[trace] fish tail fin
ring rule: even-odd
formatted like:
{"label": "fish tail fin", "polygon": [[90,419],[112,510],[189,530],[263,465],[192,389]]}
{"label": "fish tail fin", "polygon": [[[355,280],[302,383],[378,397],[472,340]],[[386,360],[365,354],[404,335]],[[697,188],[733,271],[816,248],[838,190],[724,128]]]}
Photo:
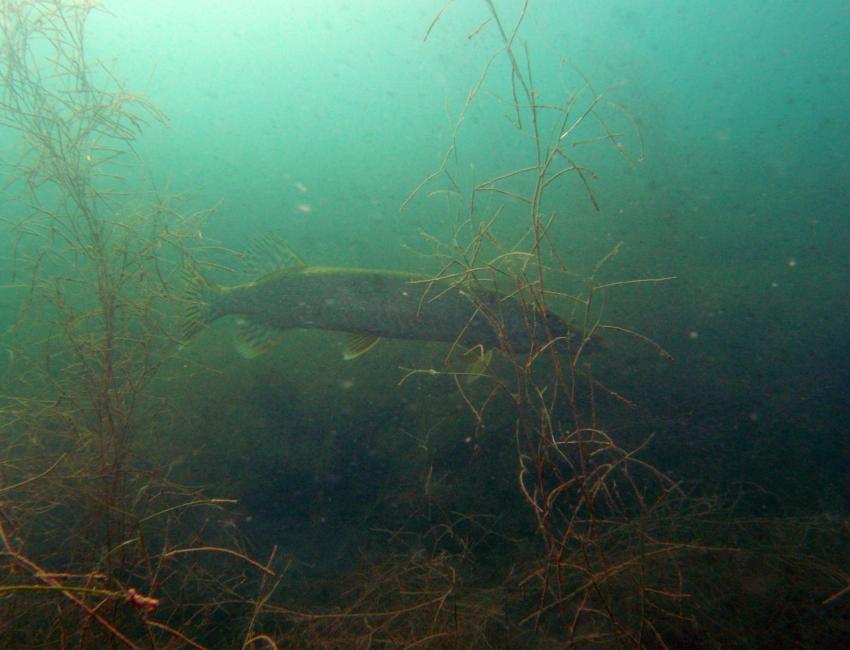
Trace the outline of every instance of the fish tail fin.
{"label": "fish tail fin", "polygon": [[186,288],[184,292],[184,317],[182,329],[182,344],[186,344],[213,320],[212,306],[221,290],[219,286],[211,282],[203,276],[193,263],[188,261],[184,264],[183,273]]}

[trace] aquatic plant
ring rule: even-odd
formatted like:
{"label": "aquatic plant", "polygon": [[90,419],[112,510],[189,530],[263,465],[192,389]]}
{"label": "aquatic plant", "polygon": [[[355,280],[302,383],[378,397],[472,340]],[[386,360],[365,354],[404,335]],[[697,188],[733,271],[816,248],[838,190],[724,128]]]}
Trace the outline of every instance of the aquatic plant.
{"label": "aquatic plant", "polygon": [[[225,590],[233,600],[235,591],[224,584],[222,568],[232,563],[260,578],[275,572],[240,552],[237,538],[214,524],[232,500],[215,498],[170,482],[165,468],[157,468],[139,458],[140,447],[175,419],[168,401],[149,388],[154,377],[174,354],[172,274],[179,266],[183,241],[206,213],[183,214],[145,180],[132,143],[149,123],[165,124],[165,116],[146,99],[127,90],[110,68],[87,59],[85,26],[97,6],[92,2],[5,0],[0,4],[0,125],[17,136],[13,163],[5,165],[6,236],[12,243],[12,279],[21,301],[21,313],[5,339],[11,359],[4,386],[0,504],[0,633],[5,647],[72,644],[82,647],[153,647],[176,640],[199,647],[188,627],[210,620],[207,605],[176,608],[189,592],[194,602],[218,601]],[[222,556],[215,564],[201,558]]]}
{"label": "aquatic plant", "polygon": [[[576,153],[582,145],[606,143],[627,160],[626,134],[611,127],[617,108],[579,72],[576,93],[552,100],[533,82],[532,45],[519,37],[528,4],[523,4],[514,23],[507,26],[490,0],[485,24],[497,32],[501,47],[488,62],[456,117],[452,141],[439,168],[423,179],[401,206],[403,210],[424,198],[426,186],[445,182],[434,193],[458,214],[458,227],[448,240],[426,232],[441,264],[422,300],[438,300],[445,287],[494,289],[524,302],[531,348],[457,370],[448,358],[461,344],[461,335],[442,366],[403,368],[400,384],[448,379],[472,417],[468,473],[493,469],[481,457],[511,444],[515,450],[513,482],[529,518],[511,527],[494,524],[505,512],[457,512],[458,492],[477,484],[469,477],[457,477],[451,489],[439,494],[433,461],[423,472],[421,508],[401,530],[384,530],[391,551],[364,558],[364,566],[318,589],[325,596],[266,603],[269,634],[283,645],[302,647],[578,647],[609,648],[764,646],[788,633],[817,646],[820,632],[795,622],[763,634],[748,627],[747,616],[772,621],[764,597],[774,585],[794,595],[788,607],[801,622],[821,616],[800,593],[822,593],[825,603],[840,597],[846,576],[834,565],[814,558],[829,558],[847,536],[823,518],[781,520],[747,514],[748,494],[726,498],[698,492],[670,478],[650,461],[651,433],[640,431],[635,406],[595,374],[594,338],[635,340],[669,360],[664,347],[634,331],[606,321],[604,307],[608,293],[630,286],[663,282],[671,278],[604,279],[607,265],[620,249],[617,245],[583,276],[559,252],[554,233],[569,226],[570,212],[562,198],[579,193],[594,209],[601,207],[592,185],[593,175]],[[462,142],[466,113],[482,98],[499,60],[507,61],[510,99],[491,91],[511,113],[515,139],[506,134],[504,146],[531,154],[527,165],[463,186]],[[544,327],[548,312],[569,312],[580,337],[561,337]],[[508,328],[483,301],[476,309],[502,336],[502,349],[511,350]],[[482,568],[477,548],[499,538],[501,565]],[[625,412],[628,443],[605,428],[612,412]],[[426,39],[441,21],[448,2],[427,30]],[[512,422],[513,441],[506,440],[505,419]],[[487,487],[501,485],[511,479],[499,475]],[[525,523],[534,535],[517,535]]]}
{"label": "aquatic plant", "polygon": [[[615,247],[573,291],[565,292],[557,277],[568,270],[551,239],[551,232],[564,226],[564,211],[544,207],[547,194],[571,177],[577,179],[591,205],[600,208],[589,181],[594,175],[575,158],[576,147],[589,142],[607,142],[626,158],[622,132],[613,132],[603,110],[609,104],[584,76],[574,94],[558,101],[544,101],[541,90],[534,86],[529,48],[517,38],[528,7],[524,5],[513,25],[505,25],[492,3],[486,3],[503,46],[471,91],[457,121],[452,143],[456,143],[465,113],[483,87],[496,56],[508,59],[513,120],[517,133],[529,141],[532,158],[528,165],[475,184],[468,197],[467,245],[442,247],[447,261],[438,278],[455,277],[459,283],[490,285],[507,282],[526,304],[529,324],[546,321],[545,314],[566,299],[584,337],[564,340],[544,327],[529,333],[536,342],[527,354],[510,356],[510,373],[488,373],[491,389],[483,400],[468,396],[462,382],[455,380],[480,427],[485,423],[487,405],[499,395],[507,396],[515,411],[516,483],[535,520],[541,556],[529,560],[529,568],[517,585],[533,596],[526,601],[527,612],[514,622],[519,629],[529,626],[545,638],[555,634],[563,643],[642,647],[646,643],[660,642],[668,620],[684,619],[682,585],[677,581],[679,555],[687,547],[666,533],[671,502],[681,501],[685,495],[673,481],[639,457],[642,445],[626,450],[603,428],[599,407],[606,399],[627,400],[594,378],[588,351],[599,332],[617,332],[640,338],[668,357],[661,347],[638,334],[603,322],[604,295],[614,287],[670,279],[656,278],[611,282],[597,280],[605,263],[619,251]],[[511,245],[503,245],[494,230],[499,219],[524,219],[525,235]],[[501,197],[506,203],[485,202],[490,216],[482,220],[476,209],[484,195]],[[445,171],[442,166],[428,181]],[[595,133],[587,137],[588,125]]]}
{"label": "aquatic plant", "polygon": [[[639,430],[630,400],[607,383],[592,349],[626,336],[666,356],[663,347],[606,319],[605,300],[613,290],[666,278],[605,279],[618,246],[582,274],[560,252],[557,233],[570,227],[571,207],[578,201],[601,208],[591,169],[580,160],[583,147],[601,143],[628,159],[627,135],[611,125],[621,113],[578,72],[575,94],[551,99],[533,80],[533,45],[520,37],[527,4],[510,26],[488,1],[487,14],[469,38],[496,34],[497,49],[467,96],[442,165],[416,188],[403,208],[421,199],[428,183],[445,182],[436,192],[459,219],[453,235],[426,233],[442,263],[425,286],[495,288],[523,303],[531,346],[492,358],[479,349],[462,358],[463,370],[446,363],[402,369],[399,392],[423,382],[443,381],[468,419],[422,404],[420,424],[436,413],[470,427],[462,432],[463,476],[437,466],[439,420],[404,438],[397,420],[362,424],[392,434],[410,482],[379,497],[398,514],[367,519],[356,566],[326,576],[295,569],[274,548],[263,562],[249,556],[235,520],[225,511],[233,502],[182,486],[141,452],[163,433],[180,433],[180,415],[155,381],[175,356],[176,306],[184,246],[206,214],[182,215],[175,200],[157,195],[133,163],[132,143],[146,124],[165,120],[156,107],[125,89],[111,70],[85,60],[85,22],[95,6],[82,2],[3,0],[0,119],[21,137],[5,184],[18,216],[8,221],[22,314],[7,337],[11,366],[5,378],[0,433],[0,635],[6,647],[300,647],[655,647],[768,646],[786,632],[816,648],[822,637],[805,622],[846,602],[847,575],[835,566],[850,544],[824,518],[772,520],[746,512],[746,498],[689,493],[650,462],[651,436]],[[504,143],[528,154],[527,163],[466,184],[460,170],[466,112],[483,97],[501,61],[509,100],[495,94],[512,116]],[[322,488],[308,482],[326,460],[356,447],[309,433],[288,452],[302,468],[306,498],[318,499]],[[560,336],[546,327],[547,313],[568,314],[578,335]],[[480,301],[475,308],[500,334],[506,351],[512,341],[498,315]],[[753,632],[746,617],[775,621],[777,588],[788,620]],[[605,425],[613,413],[624,413],[616,433]],[[256,489],[264,498],[273,492],[265,475]],[[442,10],[425,33],[426,40],[443,18]]]}

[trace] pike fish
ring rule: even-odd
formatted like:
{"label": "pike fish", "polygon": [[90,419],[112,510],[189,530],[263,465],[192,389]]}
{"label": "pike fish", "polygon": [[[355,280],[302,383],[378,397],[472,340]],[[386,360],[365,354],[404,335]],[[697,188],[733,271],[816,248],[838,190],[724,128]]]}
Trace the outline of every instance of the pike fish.
{"label": "pike fish", "polygon": [[472,284],[389,270],[308,266],[279,240],[266,238],[262,247],[276,268],[250,283],[226,287],[209,282],[192,266],[187,271],[186,317],[183,334],[186,341],[211,322],[228,315],[240,317],[235,346],[244,357],[257,357],[278,343],[286,330],[299,328],[349,332],[349,344],[344,353],[345,359],[352,359],[369,351],[383,338],[446,342],[483,351],[498,350],[509,354],[526,353],[534,346],[553,339],[558,346],[568,345],[575,352],[580,344],[588,348],[596,343],[550,310],[544,313],[518,298]]}

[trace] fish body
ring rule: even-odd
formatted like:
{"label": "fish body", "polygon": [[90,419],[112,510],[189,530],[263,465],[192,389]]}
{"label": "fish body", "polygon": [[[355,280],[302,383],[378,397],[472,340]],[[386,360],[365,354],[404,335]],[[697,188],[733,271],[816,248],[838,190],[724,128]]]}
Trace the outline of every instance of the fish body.
{"label": "fish body", "polygon": [[583,336],[553,312],[543,312],[515,296],[508,296],[473,282],[430,278],[410,273],[373,269],[317,267],[307,265],[275,241],[271,252],[276,258],[296,261],[262,276],[254,282],[230,287],[222,287],[209,283],[196,271],[190,273],[184,338],[188,339],[208,323],[231,314],[240,318],[237,346],[245,356],[256,356],[274,345],[286,330],[299,328],[337,331],[351,333],[354,347],[345,353],[349,359],[367,351],[382,338],[450,342],[469,348],[480,346],[482,350],[498,349],[507,353],[526,353],[536,344],[556,339],[559,345],[572,344],[574,348],[583,341]]}
{"label": "fish body", "polygon": [[230,314],[238,315],[256,324],[279,330],[302,328],[340,331],[380,338],[457,342],[467,347],[500,348],[507,352],[528,352],[533,339],[539,341],[571,334],[568,325],[553,313],[547,314],[548,334],[538,313],[531,319],[532,309],[517,300],[489,290],[452,285],[445,281],[434,281],[412,274],[383,270],[307,267],[278,271],[250,284],[222,289],[211,295],[208,321]]}

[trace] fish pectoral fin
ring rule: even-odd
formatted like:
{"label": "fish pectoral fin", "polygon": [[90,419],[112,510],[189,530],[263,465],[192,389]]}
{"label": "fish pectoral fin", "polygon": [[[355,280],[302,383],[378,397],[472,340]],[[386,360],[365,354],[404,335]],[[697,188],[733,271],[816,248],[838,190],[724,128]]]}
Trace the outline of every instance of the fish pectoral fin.
{"label": "fish pectoral fin", "polygon": [[245,358],[254,358],[263,354],[280,343],[285,334],[283,331],[245,319],[238,319],[237,324],[237,329],[235,337],[235,346],[239,354]]}
{"label": "fish pectoral fin", "polygon": [[486,350],[482,346],[478,345],[464,352],[463,357],[466,364],[466,378],[465,383],[470,384],[486,374],[493,356],[493,348]]}
{"label": "fish pectoral fin", "polygon": [[381,337],[361,334],[350,334],[348,344],[343,353],[344,360],[352,360],[368,352],[377,345]]}

